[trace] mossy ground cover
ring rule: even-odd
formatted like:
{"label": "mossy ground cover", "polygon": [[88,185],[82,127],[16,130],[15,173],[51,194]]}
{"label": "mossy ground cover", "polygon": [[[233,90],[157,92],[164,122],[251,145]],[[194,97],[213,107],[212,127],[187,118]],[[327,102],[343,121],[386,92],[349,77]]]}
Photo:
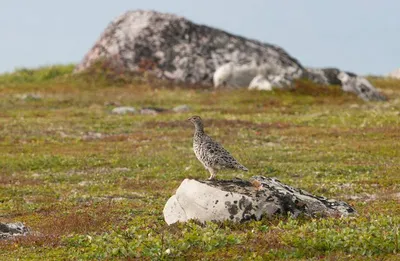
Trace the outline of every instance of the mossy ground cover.
{"label": "mossy ground cover", "polygon": [[[350,94],[342,93],[338,86],[322,87],[303,81],[297,82],[295,90],[266,92],[239,90],[215,90],[207,88],[176,86],[162,82],[138,80],[113,82],[106,79],[70,76],[73,66],[20,71],[0,77],[0,222],[23,222],[37,233],[10,241],[0,241],[0,260],[121,259],[160,260],[277,260],[281,259],[330,260],[400,260],[400,81],[375,78],[369,79],[389,97],[389,102],[367,103]],[[359,216],[347,218],[305,218],[293,219],[285,217],[241,224],[225,223],[201,225],[195,222],[169,226],[163,221],[162,210],[165,203],[184,178],[207,178],[208,174],[194,156],[191,148],[193,128],[185,119],[195,114],[205,119],[206,131],[221,143],[251,171],[245,173],[226,171],[221,173],[218,178],[248,178],[254,175],[277,177],[284,182],[316,194],[347,201],[357,209]],[[116,105],[131,106],[138,108],[150,106],[171,108],[185,103],[193,109],[187,113],[161,113],[157,115],[116,115],[109,113]]]}

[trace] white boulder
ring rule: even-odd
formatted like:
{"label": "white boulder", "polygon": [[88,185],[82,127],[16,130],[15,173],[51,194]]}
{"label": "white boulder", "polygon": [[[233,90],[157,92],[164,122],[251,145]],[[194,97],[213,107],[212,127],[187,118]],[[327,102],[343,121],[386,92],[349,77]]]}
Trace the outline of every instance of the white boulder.
{"label": "white boulder", "polygon": [[185,222],[192,219],[195,219],[201,222],[210,221],[218,221],[231,220],[235,222],[241,222],[252,219],[259,220],[264,217],[269,217],[280,214],[289,214],[295,217],[301,214],[312,216],[345,216],[357,213],[354,209],[346,203],[313,195],[303,190],[297,189],[284,184],[274,178],[268,178],[260,176],[255,176],[252,182],[246,181],[240,179],[226,180],[217,180],[205,181],[186,179],[182,182],[175,194],[167,202],[163,210],[164,218],[167,224],[172,224],[178,222]]}
{"label": "white boulder", "polygon": [[287,70],[283,70],[280,68],[267,63],[259,65],[253,62],[245,64],[237,64],[230,62],[218,67],[214,73],[213,78],[214,87],[218,88],[221,87],[229,87],[233,88],[248,87],[252,86],[251,90],[252,89],[256,89],[260,84],[256,82],[262,81],[265,86],[269,85],[265,82],[269,82],[271,86],[278,87],[285,87],[290,86],[293,79],[288,78],[287,74]]}
{"label": "white boulder", "polygon": [[116,114],[122,115],[127,114],[134,114],[136,113],[136,109],[133,107],[118,107],[114,108],[111,112],[111,113]]}
{"label": "white boulder", "polygon": [[179,105],[173,108],[172,111],[175,112],[180,113],[187,112],[191,111],[191,107],[185,104],[181,105]]}
{"label": "white boulder", "polygon": [[231,87],[235,88],[246,87],[258,73],[258,69],[257,66],[251,64],[241,65],[237,65],[233,63],[227,63],[219,67],[218,67],[213,76],[214,87]]}
{"label": "white boulder", "polygon": [[250,82],[248,90],[264,90],[268,91],[272,90],[272,86],[271,82],[268,81],[265,77],[261,75],[256,75],[258,76],[254,77],[252,81]]}

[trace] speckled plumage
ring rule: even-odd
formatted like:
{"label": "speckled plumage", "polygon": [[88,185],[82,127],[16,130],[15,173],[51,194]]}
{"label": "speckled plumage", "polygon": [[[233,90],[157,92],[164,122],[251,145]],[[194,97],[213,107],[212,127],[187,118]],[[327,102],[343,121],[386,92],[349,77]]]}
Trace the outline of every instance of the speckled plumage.
{"label": "speckled plumage", "polygon": [[244,171],[248,171],[248,169],[239,163],[227,150],[222,147],[222,145],[214,141],[204,132],[204,128],[202,120],[199,116],[193,116],[187,119],[193,123],[195,127],[195,131],[193,141],[193,149],[195,154],[197,158],[210,173],[210,179],[214,179],[217,171],[222,168],[239,169]]}

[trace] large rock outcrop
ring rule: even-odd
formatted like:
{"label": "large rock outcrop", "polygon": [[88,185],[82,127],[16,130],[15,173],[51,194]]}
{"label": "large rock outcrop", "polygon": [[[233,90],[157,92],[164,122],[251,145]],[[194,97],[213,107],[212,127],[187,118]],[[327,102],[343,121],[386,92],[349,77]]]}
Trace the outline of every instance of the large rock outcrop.
{"label": "large rock outcrop", "polygon": [[174,15],[150,11],[137,10],[139,11],[129,11],[115,19],[106,29],[94,46],[77,67],[75,71],[81,71],[87,68],[100,58],[116,59],[119,64],[128,70],[137,71],[143,66],[150,63],[154,64],[154,72],[158,77],[182,82],[211,84],[214,71],[219,66],[228,62],[243,63],[249,63],[254,61],[260,64],[270,63],[281,69],[288,78],[296,78],[301,76],[303,69],[299,62],[289,55],[282,49],[276,46],[230,34],[221,30],[193,23],[185,18]]}
{"label": "large rock outcrop", "polygon": [[285,184],[274,178],[268,178],[260,176],[254,176],[252,182],[239,179],[227,180],[219,180],[205,181],[186,179],[182,182],[175,194],[167,202],[163,211],[164,217],[167,224],[172,224],[178,222],[185,222],[191,219],[195,219],[201,222],[210,221],[218,221],[231,220],[235,222],[241,222],[249,220],[259,220],[264,217],[270,217],[281,214],[284,215],[289,214],[296,217],[302,214],[309,216],[346,216],[355,214],[357,212],[350,206],[347,203],[313,195],[303,190],[294,188]]}
{"label": "large rock outcrop", "polygon": [[[114,67],[121,71],[141,72],[150,70],[156,77],[184,83],[211,85],[216,78],[214,74],[218,68],[227,64],[235,66],[259,66],[263,72],[255,72],[245,68],[250,74],[244,79],[240,79],[243,75],[234,80],[230,79],[228,83],[222,77],[217,85],[225,83],[243,87],[247,87],[256,76],[262,74],[264,89],[268,84],[283,87],[291,84],[295,78],[308,78],[312,80],[319,77],[317,73],[309,71],[303,67],[300,63],[281,48],[275,45],[260,42],[235,35],[207,26],[199,25],[179,16],[151,11],[138,10],[126,12],[110,23],[96,43],[86,55],[81,63],[76,67],[75,72],[80,72],[89,68],[99,60],[104,60],[108,66]],[[379,95],[368,95],[373,99],[382,97]],[[371,84],[371,92],[378,92]],[[358,84],[357,80],[351,84]]]}

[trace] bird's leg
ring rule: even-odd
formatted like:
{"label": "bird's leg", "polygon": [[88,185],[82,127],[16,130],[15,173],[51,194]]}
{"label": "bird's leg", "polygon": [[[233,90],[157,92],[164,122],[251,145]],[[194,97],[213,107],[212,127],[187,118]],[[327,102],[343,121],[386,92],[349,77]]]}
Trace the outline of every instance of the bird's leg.
{"label": "bird's leg", "polygon": [[208,172],[209,171],[211,175],[210,174],[209,180],[213,180],[215,178],[216,174],[216,170],[212,168],[208,168]]}

